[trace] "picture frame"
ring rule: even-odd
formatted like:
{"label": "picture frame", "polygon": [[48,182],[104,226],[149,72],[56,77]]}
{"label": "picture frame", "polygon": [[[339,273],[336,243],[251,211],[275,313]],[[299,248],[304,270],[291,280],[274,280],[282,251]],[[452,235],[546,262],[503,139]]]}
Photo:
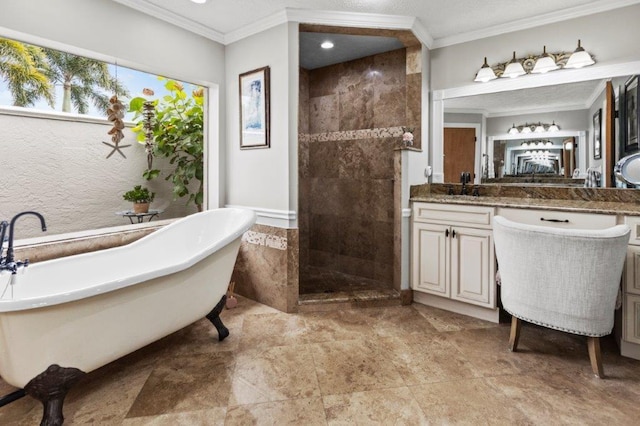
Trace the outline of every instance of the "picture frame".
{"label": "picture frame", "polygon": [[256,69],[243,73],[239,75],[240,128],[240,149],[270,148],[270,68],[267,66]]}
{"label": "picture frame", "polygon": [[625,82],[624,99],[624,115],[623,129],[624,137],[624,152],[627,153],[638,151],[639,147],[638,132],[638,124],[640,121],[640,111],[638,108],[638,100],[640,97],[640,89],[638,83],[638,74],[630,78]]}
{"label": "picture frame", "polygon": [[624,84],[621,84],[618,89],[618,98],[616,104],[616,111],[618,120],[616,122],[616,145],[618,153],[618,158],[623,158],[626,154],[626,103],[625,88]]}
{"label": "picture frame", "polygon": [[601,149],[601,121],[602,109],[598,109],[593,116],[593,159],[601,159],[602,154]]}

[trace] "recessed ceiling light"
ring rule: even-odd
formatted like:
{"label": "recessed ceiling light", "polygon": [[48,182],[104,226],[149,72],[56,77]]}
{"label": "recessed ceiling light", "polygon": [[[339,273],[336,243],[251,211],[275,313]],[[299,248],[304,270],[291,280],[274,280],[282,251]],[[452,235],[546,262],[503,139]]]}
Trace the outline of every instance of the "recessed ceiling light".
{"label": "recessed ceiling light", "polygon": [[330,49],[334,47],[334,44],[330,41],[326,41],[322,43],[321,46],[324,49]]}
{"label": "recessed ceiling light", "polygon": [[207,0],[190,0],[193,2],[198,4],[202,4],[206,3]]}

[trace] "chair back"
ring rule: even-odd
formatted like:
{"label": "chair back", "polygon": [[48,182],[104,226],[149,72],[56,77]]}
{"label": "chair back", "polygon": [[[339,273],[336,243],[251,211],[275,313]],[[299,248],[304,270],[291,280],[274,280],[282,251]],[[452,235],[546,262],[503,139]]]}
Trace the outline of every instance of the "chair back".
{"label": "chair back", "polygon": [[505,310],[518,318],[552,328],[578,334],[597,337],[609,334],[613,328],[615,304],[631,229],[625,224],[601,230],[569,229],[547,227],[517,223],[496,215],[493,225],[495,248],[501,280],[500,297]]}

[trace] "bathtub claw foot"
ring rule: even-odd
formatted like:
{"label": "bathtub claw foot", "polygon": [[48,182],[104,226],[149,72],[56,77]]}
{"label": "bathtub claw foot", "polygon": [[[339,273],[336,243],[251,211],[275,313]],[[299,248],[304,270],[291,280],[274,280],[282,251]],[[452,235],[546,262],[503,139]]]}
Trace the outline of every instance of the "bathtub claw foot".
{"label": "bathtub claw foot", "polygon": [[64,420],[62,408],[64,399],[69,389],[81,379],[87,373],[75,368],[68,368],[53,364],[48,367],[47,370],[30,380],[24,388],[25,392],[29,395],[40,401],[44,407],[43,417],[41,422],[41,426],[57,426],[62,425]]}
{"label": "bathtub claw foot", "polygon": [[223,309],[226,303],[227,296],[223,295],[220,301],[206,317],[215,327],[219,335],[219,341],[223,341],[227,337],[229,336],[229,331],[223,323],[219,316]]}

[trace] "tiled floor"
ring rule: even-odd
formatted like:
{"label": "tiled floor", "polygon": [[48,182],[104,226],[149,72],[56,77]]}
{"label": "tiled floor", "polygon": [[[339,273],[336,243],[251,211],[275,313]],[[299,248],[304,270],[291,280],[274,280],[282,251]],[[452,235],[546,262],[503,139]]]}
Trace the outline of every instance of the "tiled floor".
{"label": "tiled floor", "polygon": [[[67,424],[126,425],[236,425],[259,424],[273,425],[428,424],[584,424],[637,425],[640,412],[640,362],[618,356],[614,341],[605,338],[603,345],[606,381],[592,377],[584,338],[524,324],[518,354],[507,351],[508,324],[496,325],[419,305],[296,314],[283,313],[240,297],[238,309],[224,311],[222,317],[232,334],[223,342],[218,342],[215,329],[204,319],[139,351],[89,374],[67,397],[64,412]],[[0,425],[38,425],[42,411],[39,403],[28,396],[0,409]],[[0,381],[0,393],[5,394],[13,389]]]}
{"label": "tiled floor", "polygon": [[392,288],[392,283],[387,283],[372,279],[348,274],[333,270],[310,266],[300,269],[299,293],[303,295],[310,294],[324,293],[328,294],[342,292],[351,292],[365,290],[386,290]]}

